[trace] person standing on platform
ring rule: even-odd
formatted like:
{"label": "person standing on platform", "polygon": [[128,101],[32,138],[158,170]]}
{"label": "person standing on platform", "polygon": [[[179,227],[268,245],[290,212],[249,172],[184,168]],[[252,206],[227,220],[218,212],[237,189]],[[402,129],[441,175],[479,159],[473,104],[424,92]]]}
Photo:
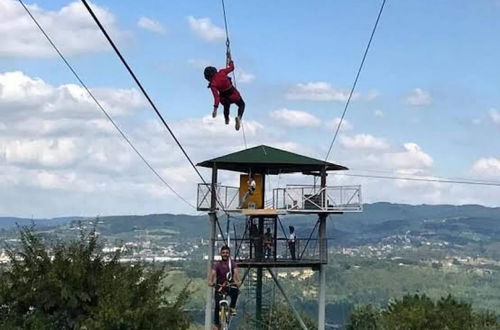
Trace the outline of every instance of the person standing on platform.
{"label": "person standing on platform", "polygon": [[272,253],[273,241],[273,236],[271,232],[271,228],[267,227],[266,232],[264,235],[264,244],[265,258],[267,259],[271,258]]}
{"label": "person standing on platform", "polygon": [[296,260],[296,237],[295,230],[294,226],[289,226],[289,231],[290,233],[288,241],[289,248],[292,260]]}

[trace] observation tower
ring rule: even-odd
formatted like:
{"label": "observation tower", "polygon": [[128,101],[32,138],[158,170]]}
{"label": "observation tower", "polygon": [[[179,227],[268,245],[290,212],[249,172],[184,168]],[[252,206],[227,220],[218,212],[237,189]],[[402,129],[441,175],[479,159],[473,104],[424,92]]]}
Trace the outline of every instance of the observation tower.
{"label": "observation tower", "polygon": [[[361,187],[357,185],[351,186],[327,186],[328,172],[348,169],[343,166],[264,145],[260,145],[199,163],[198,166],[212,169],[211,183],[198,183],[197,200],[197,210],[208,212],[210,221],[210,235],[208,255],[208,272],[214,260],[215,248],[230,242],[233,257],[241,268],[246,270],[241,278],[244,283],[250,269],[256,270],[255,297],[255,317],[258,328],[262,321],[263,273],[267,271],[290,306],[303,329],[307,328],[282,287],[273,269],[282,268],[308,268],[319,272],[318,319],[318,329],[325,330],[325,297],[326,285],[325,266],[328,261],[328,248],[326,232],[328,215],[362,211]],[[286,215],[313,215],[308,229],[302,225],[294,240],[290,235],[290,229],[286,230],[280,217]],[[213,309],[213,289],[208,287],[206,308],[205,329],[211,329]],[[239,182],[239,186],[224,185],[218,181],[219,171],[229,171],[240,175],[233,182]],[[240,225],[231,227],[229,222],[232,217],[245,220]],[[279,176],[278,185],[270,188],[270,176]],[[227,217],[226,230],[224,231],[219,219],[220,216]],[[301,182],[310,181],[310,184],[290,184],[290,178]],[[293,217],[287,217],[287,226],[293,226]],[[307,231],[309,234],[302,237],[297,236]]]}

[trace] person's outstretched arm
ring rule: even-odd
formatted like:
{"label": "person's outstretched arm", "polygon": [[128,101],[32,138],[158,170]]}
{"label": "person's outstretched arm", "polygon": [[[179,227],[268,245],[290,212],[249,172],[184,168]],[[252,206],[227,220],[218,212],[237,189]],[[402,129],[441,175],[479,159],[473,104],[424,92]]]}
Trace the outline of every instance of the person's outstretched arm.
{"label": "person's outstretched arm", "polygon": [[226,74],[226,75],[233,71],[234,69],[234,62],[231,60],[230,59],[228,66],[226,68],[219,70],[222,72]]}
{"label": "person's outstretched arm", "polygon": [[218,90],[214,86],[210,86],[210,88],[212,92],[214,99],[214,109],[217,109],[219,105],[220,101],[220,98]]}

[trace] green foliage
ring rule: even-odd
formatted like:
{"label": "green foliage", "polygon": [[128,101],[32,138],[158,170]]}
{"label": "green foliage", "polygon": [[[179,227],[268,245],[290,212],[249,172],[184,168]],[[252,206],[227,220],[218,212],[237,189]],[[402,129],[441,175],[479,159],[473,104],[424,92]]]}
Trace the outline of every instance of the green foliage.
{"label": "green foliage", "polygon": [[5,329],[177,329],[188,329],[191,321],[183,311],[183,307],[191,293],[187,290],[187,285],[173,301],[168,301],[164,298],[170,289],[160,285],[165,275],[164,268],[156,269],[145,268],[143,264],[123,264],[119,262],[119,251],[110,257],[103,254],[94,229],[87,233],[82,230],[78,240],[67,243],[58,242],[52,248],[29,228],[22,228],[20,232],[21,247],[18,251],[8,250],[10,265],[0,273],[0,328]]}
{"label": "green foliage", "polygon": [[363,305],[355,308],[352,313],[350,319],[349,325],[347,326],[347,330],[378,330],[381,322],[381,312],[377,309],[370,305]]}
{"label": "green foliage", "polygon": [[496,316],[489,312],[485,312],[478,313],[474,312],[470,304],[458,301],[450,295],[441,298],[437,301],[434,301],[424,294],[417,294],[413,295],[407,295],[402,298],[392,301],[385,310],[379,310],[369,305],[356,308],[352,314],[350,320],[349,329],[383,330],[387,329],[396,330],[400,329],[419,330],[431,330],[436,329],[461,330],[500,329],[500,324],[497,323]]}
{"label": "green foliage", "polygon": [[[262,318],[262,329],[301,330],[302,328],[296,318],[291,308],[284,304],[275,304],[266,312],[263,313]],[[243,323],[238,328],[242,330],[246,330],[255,329],[256,321],[254,316],[243,321]],[[308,329],[316,329],[317,325],[311,317],[302,313],[301,317]]]}

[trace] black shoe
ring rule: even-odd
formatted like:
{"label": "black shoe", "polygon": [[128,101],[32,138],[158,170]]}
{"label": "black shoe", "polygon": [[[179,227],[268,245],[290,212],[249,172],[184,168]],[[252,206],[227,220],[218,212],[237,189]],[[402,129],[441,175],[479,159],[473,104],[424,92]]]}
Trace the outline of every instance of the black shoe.
{"label": "black shoe", "polygon": [[239,131],[241,124],[241,119],[238,115],[235,119],[235,128],[238,132]]}

